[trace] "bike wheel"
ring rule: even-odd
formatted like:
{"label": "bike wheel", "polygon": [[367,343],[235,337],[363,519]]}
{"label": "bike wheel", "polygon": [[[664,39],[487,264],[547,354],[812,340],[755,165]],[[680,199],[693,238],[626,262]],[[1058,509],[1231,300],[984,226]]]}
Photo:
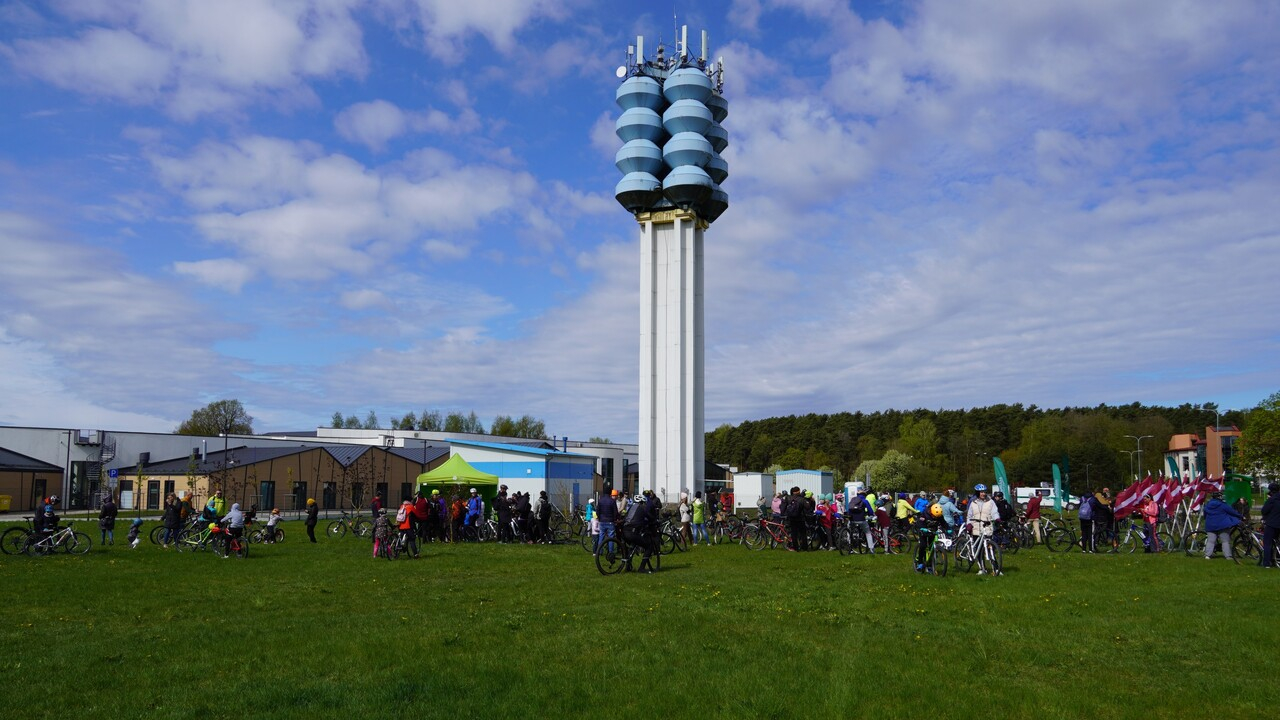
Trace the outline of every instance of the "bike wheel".
{"label": "bike wheel", "polygon": [[1006,535],[1002,540],[1001,546],[1002,546],[1005,552],[1012,555],[1017,553],[1020,547],[1019,541],[1013,535]]}
{"label": "bike wheel", "polygon": [[853,553],[853,541],[851,533],[847,531],[841,531],[836,537],[836,548],[840,555],[845,556]]}
{"label": "bike wheel", "polygon": [[369,520],[362,520],[355,521],[353,530],[356,536],[363,538],[372,538],[372,524]]}
{"label": "bike wheel", "polygon": [[332,538],[339,538],[344,537],[347,532],[347,528],[346,524],[340,521],[333,521],[326,527],[326,535]]}
{"label": "bike wheel", "polygon": [[274,538],[272,542],[278,543],[282,543],[285,538],[285,533],[283,529],[276,529]]}
{"label": "bike wheel", "polygon": [[1203,555],[1207,540],[1207,532],[1203,531],[1196,531],[1185,534],[1183,540],[1184,551],[1187,556]]}
{"label": "bike wheel", "polygon": [[580,534],[580,544],[584,551],[590,553],[594,552],[595,548],[596,540],[598,536],[590,534],[589,530]]}
{"label": "bike wheel", "polygon": [[929,570],[931,574],[940,577],[945,577],[948,570],[948,553],[942,548],[935,547],[930,559]]}
{"label": "bike wheel", "polygon": [[15,555],[23,553],[27,544],[27,539],[29,531],[21,527],[13,527],[4,531],[3,535],[0,535],[0,549],[4,554]]}
{"label": "bike wheel", "polygon": [[164,529],[163,525],[158,525],[151,530],[149,534],[149,539],[152,544],[157,545],[161,544],[163,536]]}
{"label": "bike wheel", "polygon": [[991,555],[990,559],[992,564],[992,568],[994,572],[1002,574],[1003,572],[1003,550],[1000,545],[992,543],[988,545],[991,549]]}
{"label": "bike wheel", "polygon": [[970,572],[974,564],[976,547],[971,536],[963,535],[955,541],[953,554],[955,562],[956,569],[966,572]]}
{"label": "bike wheel", "polygon": [[889,554],[900,554],[909,549],[910,549],[910,538],[901,530],[890,535],[889,540],[889,544],[886,549]]}
{"label": "bike wheel", "polygon": [[1046,545],[1051,552],[1059,552],[1068,553],[1078,546],[1077,540],[1074,534],[1064,528],[1059,527],[1046,532],[1044,538]]}
{"label": "bike wheel", "polygon": [[620,573],[627,565],[626,549],[617,538],[605,538],[601,543],[598,551],[594,555],[596,566],[600,573],[604,575],[612,575]]}
{"label": "bike wheel", "polygon": [[675,540],[672,533],[661,533],[658,539],[658,555],[667,555],[675,552]]}
{"label": "bike wheel", "polygon": [[1156,532],[1160,552],[1168,552],[1175,548],[1172,534],[1167,530],[1161,529]]}
{"label": "bike wheel", "polygon": [[1138,547],[1142,546],[1142,542],[1139,536],[1134,533],[1130,533],[1118,540],[1114,552],[1131,554],[1135,552]]}
{"label": "bike wheel", "polygon": [[1232,545],[1234,553],[1236,557],[1246,557],[1250,559],[1258,559],[1261,555],[1261,549],[1254,541],[1252,535],[1241,535],[1236,537]]}
{"label": "bike wheel", "polygon": [[747,548],[751,550],[761,550],[765,547],[770,544],[770,536],[766,531],[757,526],[751,526],[746,532],[744,536],[744,543]]}
{"label": "bike wheel", "polygon": [[244,537],[233,539],[231,543],[231,551],[237,558],[244,559],[248,557],[249,551],[249,544]]}
{"label": "bike wheel", "polygon": [[76,555],[82,555],[87,553],[91,548],[92,542],[89,536],[82,532],[77,531],[72,534],[64,544],[64,548],[68,553]]}

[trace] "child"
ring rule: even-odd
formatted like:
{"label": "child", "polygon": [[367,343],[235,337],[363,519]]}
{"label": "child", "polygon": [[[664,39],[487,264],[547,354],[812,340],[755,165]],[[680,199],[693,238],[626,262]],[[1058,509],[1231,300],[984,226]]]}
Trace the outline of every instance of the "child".
{"label": "child", "polygon": [[277,527],[282,518],[281,511],[277,508],[273,508],[269,517],[266,527],[266,531],[264,539],[264,543],[273,544],[276,542],[277,534]]}
{"label": "child", "polygon": [[386,509],[380,509],[376,517],[374,524],[374,530],[373,557],[376,559],[379,555],[379,553],[386,543],[391,542],[391,528]]}
{"label": "child", "polygon": [[140,537],[139,537],[143,523],[142,518],[135,518],[132,522],[127,535],[127,539],[131,548],[136,549],[140,543]]}

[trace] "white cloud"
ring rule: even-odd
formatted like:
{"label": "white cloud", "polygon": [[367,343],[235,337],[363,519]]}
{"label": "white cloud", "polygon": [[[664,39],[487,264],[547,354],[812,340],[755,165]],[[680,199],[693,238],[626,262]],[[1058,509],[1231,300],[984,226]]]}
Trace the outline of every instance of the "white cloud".
{"label": "white cloud", "polygon": [[356,103],[342,110],[335,118],[335,126],[341,136],[350,141],[362,144],[375,151],[383,151],[388,141],[411,132],[426,132],[444,134],[458,134],[475,130],[480,120],[473,110],[465,109],[456,116],[431,108],[421,111],[407,111],[385,100],[376,100],[369,102]]}
{"label": "white cloud", "polygon": [[356,290],[345,291],[340,294],[340,303],[343,307],[353,310],[384,309],[390,306],[389,300],[382,292],[368,288]]}
{"label": "white cloud", "polygon": [[193,221],[201,233],[215,242],[228,244],[240,251],[236,259],[251,269],[279,278],[322,279],[337,273],[365,273],[402,250],[409,242],[430,232],[439,241],[447,233],[470,233],[485,222],[510,214],[526,215],[533,212],[531,203],[538,190],[536,181],[526,173],[484,165],[463,165],[450,155],[434,150],[420,151],[385,169],[371,169],[342,154],[321,155],[317,145],[251,136],[231,144],[205,143],[187,158],[157,156],[153,160],[162,180],[202,211]]}
{"label": "white cloud", "polygon": [[[6,261],[0,264],[0,333],[10,352],[23,359],[37,354],[42,360],[12,366],[11,377],[34,374],[50,381],[30,390],[49,399],[67,398],[67,409],[47,408],[39,413],[41,417],[62,417],[58,423],[76,427],[80,420],[69,415],[81,409],[98,417],[121,419],[143,407],[135,416],[148,418],[145,427],[154,428],[154,417],[184,417],[199,392],[242,387],[234,374],[244,369],[243,363],[221,356],[207,345],[210,337],[234,337],[241,329],[210,317],[208,311],[186,297],[180,287],[152,279],[127,268],[123,258],[99,247],[67,239],[62,232],[27,215],[0,212],[0,246],[5,247]],[[24,392],[6,396],[5,408],[15,408],[8,398],[28,397]]]}
{"label": "white cloud", "polygon": [[487,0],[483,2],[458,2],[454,0],[382,0],[385,5],[393,7],[401,17],[409,16],[415,21],[424,35],[426,48],[433,56],[453,62],[461,61],[463,44],[471,34],[481,35],[500,51],[508,51],[514,46],[514,35],[521,28],[534,20],[562,18],[568,14],[575,3],[562,0]]}
{"label": "white cloud", "polygon": [[191,262],[174,262],[174,270],[179,274],[189,276],[203,284],[237,294],[241,289],[254,275],[254,271],[244,264],[235,260],[223,258]]}
{"label": "white cloud", "polygon": [[362,74],[366,66],[360,28],[351,15],[359,0],[298,0],[290,2],[269,2],[265,0],[126,0],[114,3],[64,3],[58,8],[73,26],[66,35],[16,40],[6,50],[17,70],[70,90],[136,103],[161,103],[173,116],[185,119],[237,107],[244,102],[271,96],[297,99],[311,96],[303,84],[309,79]]}

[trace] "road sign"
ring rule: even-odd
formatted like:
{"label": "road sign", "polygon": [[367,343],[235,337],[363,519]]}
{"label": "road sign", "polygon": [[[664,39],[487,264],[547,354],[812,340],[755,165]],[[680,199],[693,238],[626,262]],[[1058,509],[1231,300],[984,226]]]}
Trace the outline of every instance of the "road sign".
{"label": "road sign", "polygon": [[114,479],[118,478],[118,469],[108,469],[108,478]]}

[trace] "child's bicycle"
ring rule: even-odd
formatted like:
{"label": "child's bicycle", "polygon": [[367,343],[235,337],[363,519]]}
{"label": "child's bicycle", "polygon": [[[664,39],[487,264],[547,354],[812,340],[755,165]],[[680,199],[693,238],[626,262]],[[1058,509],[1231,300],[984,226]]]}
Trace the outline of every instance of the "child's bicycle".
{"label": "child's bicycle", "polygon": [[86,554],[90,549],[92,544],[88,535],[73,530],[74,521],[68,521],[66,525],[56,529],[49,534],[28,533],[23,551],[30,556],[45,556],[57,551],[61,551],[77,555]]}
{"label": "child's bicycle", "polygon": [[284,530],[278,527],[272,528],[264,525],[261,527],[257,527],[250,531],[246,527],[246,535],[251,543],[265,543],[270,544],[283,542],[285,538]]}
{"label": "child's bicycle", "polygon": [[243,534],[238,537],[228,537],[229,529],[223,526],[219,526],[215,529],[211,529],[210,545],[215,553],[225,559],[234,556],[241,559],[248,558],[250,540]]}
{"label": "child's bicycle", "polygon": [[388,560],[394,560],[401,557],[407,558],[411,557],[405,545],[404,537],[398,532],[393,535],[379,540],[377,544],[377,557],[384,558]]}

